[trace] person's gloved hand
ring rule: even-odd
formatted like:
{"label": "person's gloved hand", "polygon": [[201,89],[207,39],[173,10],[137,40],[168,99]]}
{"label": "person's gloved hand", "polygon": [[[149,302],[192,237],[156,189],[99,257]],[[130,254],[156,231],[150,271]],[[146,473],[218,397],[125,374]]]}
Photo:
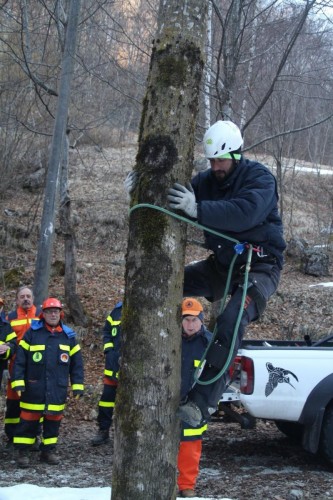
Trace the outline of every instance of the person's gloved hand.
{"label": "person's gloved hand", "polygon": [[22,392],[19,390],[17,391],[16,392],[18,397],[21,398],[21,396]]}
{"label": "person's gloved hand", "polygon": [[135,188],[137,184],[138,178],[138,173],[134,171],[131,171],[126,177],[123,184],[124,186],[124,188],[128,195],[130,195]]}
{"label": "person's gloved hand", "polygon": [[167,200],[168,200],[170,208],[184,211],[188,215],[193,218],[197,218],[197,205],[194,192],[192,187],[190,183],[186,183],[186,187],[181,185],[182,184],[175,183],[173,187],[168,190]]}

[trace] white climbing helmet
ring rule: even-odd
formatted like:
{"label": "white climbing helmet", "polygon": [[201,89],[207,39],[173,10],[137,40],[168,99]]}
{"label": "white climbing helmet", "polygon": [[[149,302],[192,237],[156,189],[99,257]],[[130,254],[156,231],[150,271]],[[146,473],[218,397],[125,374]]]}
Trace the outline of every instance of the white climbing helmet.
{"label": "white climbing helmet", "polygon": [[240,154],[235,154],[232,156],[229,154],[239,150],[243,144],[243,139],[239,128],[232,122],[219,120],[208,129],[205,134],[203,139],[204,145],[204,151],[206,158],[218,158],[225,159],[232,158],[239,160],[241,156]]}

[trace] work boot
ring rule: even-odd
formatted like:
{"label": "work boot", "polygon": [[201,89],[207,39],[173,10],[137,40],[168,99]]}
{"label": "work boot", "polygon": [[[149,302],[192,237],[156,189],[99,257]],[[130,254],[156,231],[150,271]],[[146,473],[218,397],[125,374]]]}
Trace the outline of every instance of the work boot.
{"label": "work boot", "polygon": [[109,431],[108,429],[106,430],[99,429],[97,433],[93,439],[91,440],[91,444],[94,446],[98,446],[109,441]]}
{"label": "work boot", "polygon": [[196,497],[195,491],[191,489],[184,489],[186,490],[181,490],[179,494],[181,498],[182,497],[187,498],[192,498]]}
{"label": "work boot", "polygon": [[30,447],[30,451],[34,452],[39,451],[41,450],[39,449],[40,443],[40,438],[37,436],[35,441],[33,445]]}
{"label": "work boot", "polygon": [[41,462],[44,462],[50,465],[58,465],[60,461],[59,457],[56,454],[53,450],[45,451],[45,450],[41,452],[40,459]]}
{"label": "work boot", "polygon": [[23,450],[19,450],[19,455],[17,461],[17,465],[21,468],[28,468],[30,464],[30,461],[27,448]]}
{"label": "work boot", "polygon": [[5,445],[5,449],[8,451],[12,450],[14,448],[13,439],[14,438],[8,438],[8,440],[7,440]]}
{"label": "work boot", "polygon": [[180,419],[188,424],[193,427],[197,427],[202,423],[203,419],[202,413],[200,409],[193,401],[189,400],[184,404],[179,406],[176,414]]}

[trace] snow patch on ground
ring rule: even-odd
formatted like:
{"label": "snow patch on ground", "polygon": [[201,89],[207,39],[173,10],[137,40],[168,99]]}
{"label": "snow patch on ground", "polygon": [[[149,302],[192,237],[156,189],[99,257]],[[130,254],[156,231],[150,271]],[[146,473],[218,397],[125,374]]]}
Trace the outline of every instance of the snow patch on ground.
{"label": "snow patch on ground", "polygon": [[319,286],[326,287],[333,287],[333,282],[324,282],[320,283],[311,285],[308,286],[310,287],[321,287]]}
{"label": "snow patch on ground", "polygon": [[[63,500],[110,500],[111,496],[111,488],[107,487],[99,488],[95,487],[91,488],[71,488],[67,487],[59,488],[49,488],[28,484],[21,484],[15,486],[0,488],[0,500],[21,500],[25,499],[34,500],[59,500],[59,496]],[[231,500],[233,499],[212,497],[208,498],[194,497],[198,500]]]}

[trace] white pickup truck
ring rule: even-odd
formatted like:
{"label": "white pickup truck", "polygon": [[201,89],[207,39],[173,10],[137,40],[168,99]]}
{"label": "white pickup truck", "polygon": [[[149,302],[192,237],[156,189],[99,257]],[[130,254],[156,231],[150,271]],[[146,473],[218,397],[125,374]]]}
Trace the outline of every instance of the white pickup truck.
{"label": "white pickup truck", "polygon": [[[225,408],[230,393],[230,403],[239,401],[244,408],[245,425],[253,419],[264,419],[274,421],[279,430],[288,436],[301,442],[304,449],[312,453],[319,453],[333,466],[333,334],[313,343],[308,339],[298,341],[244,340],[233,367],[234,377],[229,389],[223,394],[221,405]],[[244,422],[239,418],[240,424]]]}

